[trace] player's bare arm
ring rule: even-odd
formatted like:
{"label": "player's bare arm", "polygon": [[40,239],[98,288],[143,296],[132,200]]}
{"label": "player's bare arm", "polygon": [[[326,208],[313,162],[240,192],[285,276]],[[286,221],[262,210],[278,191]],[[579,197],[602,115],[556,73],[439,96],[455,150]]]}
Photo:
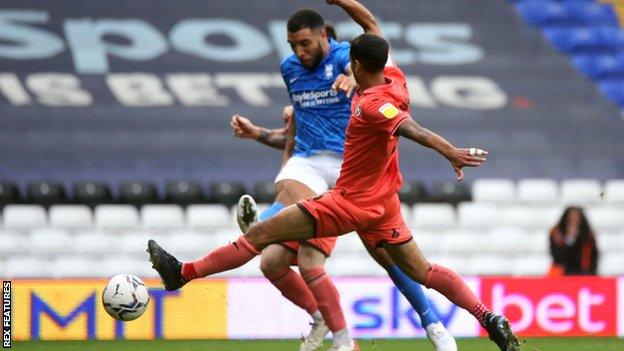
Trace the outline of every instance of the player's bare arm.
{"label": "player's bare arm", "polygon": [[272,129],[256,126],[247,117],[236,114],[233,115],[230,123],[235,137],[253,139],[265,145],[282,150],[286,147],[286,128]]}
{"label": "player's bare arm", "polygon": [[350,97],[352,93],[358,89],[358,85],[353,76],[352,70],[349,66],[347,69],[347,74],[339,74],[332,86],[333,90],[345,92],[346,96]]}
{"label": "player's bare arm", "polygon": [[379,26],[372,13],[364,6],[358,2],[354,0],[326,0],[327,3],[339,6],[357,23],[362,27],[365,33],[381,36],[381,31]]}
{"label": "player's bare arm", "polygon": [[286,124],[285,131],[285,144],[284,151],[282,159],[282,168],[293,154],[296,142],[295,143],[296,127],[296,123],[294,117],[292,113],[292,106],[290,106],[290,116],[287,115],[288,111],[285,107],[284,114],[284,120]]}
{"label": "player's bare arm", "polygon": [[463,181],[463,167],[479,167],[482,163],[486,161],[487,151],[481,149],[473,148],[468,149],[464,148],[457,148],[441,136],[421,126],[410,117],[400,124],[397,130],[397,134],[416,142],[424,146],[435,150],[449,160],[457,175],[457,181]]}

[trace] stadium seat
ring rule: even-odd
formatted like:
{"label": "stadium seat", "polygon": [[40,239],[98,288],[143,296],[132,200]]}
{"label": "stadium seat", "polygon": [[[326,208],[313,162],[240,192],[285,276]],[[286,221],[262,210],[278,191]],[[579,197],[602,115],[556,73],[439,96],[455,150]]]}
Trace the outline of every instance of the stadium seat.
{"label": "stadium seat", "polygon": [[3,272],[6,278],[48,278],[53,274],[52,270],[53,268],[49,260],[33,256],[18,256],[8,258],[5,264],[5,271]]}
{"label": "stadium seat", "polygon": [[488,227],[497,226],[501,224],[503,220],[503,213],[498,206],[493,204],[481,203],[462,203],[458,205],[458,224],[463,227],[477,227],[481,228]]}
{"label": "stadium seat", "polygon": [[518,200],[529,203],[556,203],[558,200],[558,185],[556,181],[549,179],[522,179],[518,181],[517,189],[518,193]]}
{"label": "stadium seat", "polygon": [[543,32],[545,36],[559,51],[571,54],[591,53],[598,54],[611,54],[616,53],[621,44],[620,39],[621,34],[619,29],[615,28],[565,28],[556,27],[552,28],[546,28]]}
{"label": "stadium seat", "polygon": [[531,205],[527,204],[525,205],[514,205],[502,208],[503,215],[502,224],[506,226],[528,228],[542,228],[546,230],[551,227],[556,223],[563,212],[562,206],[558,205]]}
{"label": "stadium seat", "polygon": [[333,255],[339,255],[355,253],[364,253],[366,249],[363,244],[359,237],[356,233],[349,233],[338,238],[335,249],[334,250]]}
{"label": "stadium seat", "polygon": [[463,184],[459,184],[456,182],[448,181],[434,184],[429,191],[428,196],[429,201],[434,202],[440,202],[456,204],[460,202],[471,201],[471,195],[469,189]]}
{"label": "stadium seat", "polygon": [[547,273],[552,261],[549,256],[541,255],[535,255],[527,256],[524,255],[517,257],[510,261],[508,260],[511,270],[512,275],[517,276],[542,276]]}
{"label": "stadium seat", "polygon": [[186,206],[190,204],[202,203],[206,201],[200,184],[196,182],[184,181],[173,181],[166,184],[166,203],[176,204],[182,206]]}
{"label": "stadium seat", "polygon": [[613,276],[621,275],[624,270],[624,257],[621,253],[608,253],[604,255],[600,259],[598,263],[598,271],[600,275]]}
{"label": "stadium seat", "polygon": [[571,23],[570,15],[566,9],[558,3],[554,1],[532,0],[524,0],[526,1],[521,1],[516,4],[517,9],[527,23],[534,26],[555,25],[563,25]]}
{"label": "stadium seat", "polygon": [[50,226],[61,228],[85,228],[93,226],[93,215],[90,208],[85,205],[52,205],[49,210],[49,216]]}
{"label": "stadium seat", "polygon": [[80,231],[76,233],[74,239],[75,251],[81,254],[90,255],[110,256],[111,252],[117,252],[117,237],[111,234],[107,234],[105,231],[91,230],[86,230],[84,231]]}
{"label": "stadium seat", "polygon": [[267,181],[265,182],[256,182],[253,186],[253,197],[257,203],[272,203],[275,198],[275,185],[273,181]]}
{"label": "stadium seat", "polygon": [[354,253],[352,254],[346,254],[334,257],[332,257],[332,262],[326,266],[326,270],[329,276],[387,276],[387,272],[372,259],[368,254],[360,253]]}
{"label": "stadium seat", "polygon": [[[159,244],[167,250],[175,253],[178,259],[197,259],[218,246],[218,244],[214,242],[214,237],[208,233],[180,232],[160,238]],[[235,238],[234,233],[231,238]]]}
{"label": "stadium seat", "polygon": [[36,182],[28,184],[27,189],[27,201],[32,204],[38,204],[47,208],[48,207],[54,204],[62,204],[67,202],[67,198],[65,190],[62,184],[57,182],[45,182]]}
{"label": "stadium seat", "polygon": [[[619,253],[621,254],[624,250],[624,231],[616,231],[608,234],[598,231],[596,234],[596,239],[599,249],[601,253]],[[620,230],[623,228],[620,226]]]}
{"label": "stadium seat", "polygon": [[403,184],[399,192],[399,197],[402,202],[407,204],[412,205],[419,202],[424,202],[427,198],[426,191],[424,185],[420,182],[411,182],[407,181],[403,183]]}
{"label": "stadium seat", "polygon": [[127,230],[117,236],[116,238],[119,247],[117,251],[127,256],[135,258],[140,257],[148,258],[146,251],[147,244],[148,240],[153,239],[160,243],[160,236],[153,234],[149,234],[143,231],[131,230]]}
{"label": "stadium seat", "polygon": [[624,79],[608,79],[599,82],[599,88],[601,92],[607,99],[613,103],[624,107]]}
{"label": "stadium seat", "polygon": [[4,258],[13,255],[25,254],[29,252],[28,251],[27,238],[21,232],[14,230],[4,230],[0,232],[0,257]]}
{"label": "stadium seat", "polygon": [[167,227],[171,228],[182,227],[185,225],[185,214],[183,209],[177,205],[144,205],[140,211],[141,218],[143,227],[148,228],[160,228]]}
{"label": "stadium seat", "polygon": [[605,182],[604,187],[604,200],[609,203],[613,203],[624,204],[624,179],[615,179],[613,180],[609,180]]}
{"label": "stadium seat", "polygon": [[79,182],[73,185],[73,202],[79,204],[83,204],[92,208],[100,204],[108,204],[113,202],[113,200],[110,188],[105,182],[94,182],[88,181],[86,182]]}
{"label": "stadium seat", "polygon": [[210,188],[211,192],[210,197],[210,202],[224,204],[230,206],[236,204],[241,195],[246,194],[245,185],[239,182],[216,182],[210,184]]}
{"label": "stadium seat", "polygon": [[94,272],[96,272],[100,263],[87,257],[73,256],[62,256],[51,262],[51,278],[90,278],[94,276]]}
{"label": "stadium seat", "polygon": [[66,230],[47,228],[33,230],[29,235],[28,244],[33,255],[48,255],[71,254],[75,246],[73,243],[73,238]]}
{"label": "stadium seat", "polygon": [[137,181],[133,182],[125,182],[121,184],[120,189],[120,202],[124,204],[128,204],[136,206],[140,206],[146,204],[151,204],[159,202],[158,194],[154,185],[148,182],[140,182]]}
{"label": "stadium seat", "polygon": [[95,209],[95,223],[97,227],[109,229],[132,228],[139,226],[139,217],[138,210],[134,207],[130,205],[98,205]]}
{"label": "stadium seat", "polygon": [[472,191],[473,201],[478,202],[511,202],[515,201],[516,195],[515,186],[513,181],[508,179],[477,179],[472,186]]}
{"label": "stadium seat", "polygon": [[32,228],[45,227],[47,224],[47,215],[45,209],[39,205],[6,205],[3,210],[3,219],[4,227],[9,229],[16,228]]}
{"label": "stadium seat", "polygon": [[442,245],[442,251],[446,254],[453,256],[468,256],[481,253],[485,250],[483,246],[486,236],[483,231],[465,230],[459,230],[449,236],[450,240],[446,240]]}
{"label": "stadium seat", "polygon": [[0,209],[8,204],[17,204],[21,202],[21,196],[18,188],[16,184],[11,182],[0,181]]}
{"label": "stadium seat", "polygon": [[455,210],[451,204],[441,203],[439,204],[417,204],[413,206],[411,217],[412,218],[411,223],[418,228],[445,228],[454,226],[456,223],[456,217]]}
{"label": "stadium seat", "polygon": [[567,13],[568,17],[575,25],[594,26],[598,26],[605,27],[609,26],[618,27],[618,22],[617,17],[611,6],[589,1],[570,0],[566,1],[562,1],[561,4],[563,11]]}
{"label": "stadium seat", "polygon": [[620,79],[624,78],[624,55],[622,54],[613,55],[607,54],[600,54],[596,55],[576,55],[572,57],[572,61],[577,69],[588,77],[595,80],[614,79]]}
{"label": "stadium seat", "polygon": [[590,179],[569,179],[561,181],[561,203],[568,205],[583,205],[598,202],[601,200],[602,192],[602,186],[599,181]]}
{"label": "stadium seat", "polygon": [[601,206],[597,207],[592,207],[587,209],[586,214],[591,225],[596,231],[600,232],[604,230],[624,228],[624,206]]}
{"label": "stadium seat", "polygon": [[158,275],[155,270],[151,268],[151,265],[147,264],[147,255],[144,259],[121,256],[123,257],[111,257],[106,259],[94,267],[94,271],[93,276],[109,278],[118,274],[133,274],[138,276],[141,278],[158,278]]}
{"label": "stadium seat", "polygon": [[192,228],[209,228],[228,227],[232,227],[234,224],[229,208],[224,205],[218,204],[202,204],[198,205],[191,205],[186,209],[188,226]]}
{"label": "stadium seat", "polygon": [[467,260],[465,265],[462,269],[463,274],[468,275],[484,275],[488,276],[505,275],[509,274],[510,266],[500,263],[509,261],[508,257],[503,255],[489,254],[487,255],[480,255],[471,257]]}

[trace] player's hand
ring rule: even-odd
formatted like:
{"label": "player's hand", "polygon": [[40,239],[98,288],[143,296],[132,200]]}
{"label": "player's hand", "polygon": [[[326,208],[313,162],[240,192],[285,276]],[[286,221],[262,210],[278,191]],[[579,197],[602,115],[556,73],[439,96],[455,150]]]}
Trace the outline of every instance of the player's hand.
{"label": "player's hand", "polygon": [[252,123],[249,119],[238,114],[232,116],[230,124],[232,128],[234,136],[237,137],[242,138],[257,139],[260,134],[260,129]]}
{"label": "player's hand", "polygon": [[457,181],[462,181],[464,177],[462,167],[478,167],[485,162],[488,154],[487,150],[483,150],[478,148],[464,148],[460,149],[456,149],[453,156],[449,160],[457,175]]}
{"label": "player's hand", "polygon": [[340,74],[336,79],[332,86],[332,90],[341,91],[345,92],[346,96],[349,97],[351,96],[352,92],[358,88],[358,86],[355,80],[352,76],[348,76],[344,74]]}

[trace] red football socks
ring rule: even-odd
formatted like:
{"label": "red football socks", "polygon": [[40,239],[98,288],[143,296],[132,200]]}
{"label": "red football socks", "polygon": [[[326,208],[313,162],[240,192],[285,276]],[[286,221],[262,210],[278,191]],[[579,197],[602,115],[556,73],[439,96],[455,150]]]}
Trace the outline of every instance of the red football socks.
{"label": "red football socks", "polygon": [[239,267],[248,262],[262,252],[255,248],[246,240],[244,236],[240,236],[236,241],[213,251],[209,254],[198,260],[184,264],[182,268],[182,274],[185,279],[190,280],[233,269]]}
{"label": "red football socks", "polygon": [[434,264],[433,263],[426,277],[425,286],[428,288],[432,288],[445,296],[456,305],[465,309],[475,316],[483,326],[485,313],[489,310],[477,297],[463,281],[459,275],[450,269]]}
{"label": "red football socks", "polygon": [[291,269],[285,266],[282,270],[269,274],[265,274],[266,278],[270,280],[273,285],[282,293],[282,295],[299,307],[306,310],[310,315],[319,310],[318,305],[312,293],[301,276]]}
{"label": "red football socks", "polygon": [[334,332],[344,329],[346,326],[346,322],[340,303],[339,293],[331,280],[327,275],[323,267],[313,267],[302,271],[303,278],[317,301],[319,309],[329,329]]}

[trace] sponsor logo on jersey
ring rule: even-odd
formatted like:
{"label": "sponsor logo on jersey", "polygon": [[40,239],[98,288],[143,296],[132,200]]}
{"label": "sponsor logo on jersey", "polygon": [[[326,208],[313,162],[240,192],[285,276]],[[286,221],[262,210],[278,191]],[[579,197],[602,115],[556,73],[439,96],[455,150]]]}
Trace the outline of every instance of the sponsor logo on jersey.
{"label": "sponsor logo on jersey", "polygon": [[361,106],[362,105],[358,104],[354,112],[355,116],[359,117],[361,114]]}
{"label": "sponsor logo on jersey", "polygon": [[330,63],[329,63],[325,65],[325,78],[328,79],[332,79],[334,75],[333,72],[333,65]]}
{"label": "sponsor logo on jersey", "polygon": [[386,118],[391,119],[397,116],[400,112],[398,108],[396,107],[391,103],[385,103],[379,108],[379,112],[381,112]]}

